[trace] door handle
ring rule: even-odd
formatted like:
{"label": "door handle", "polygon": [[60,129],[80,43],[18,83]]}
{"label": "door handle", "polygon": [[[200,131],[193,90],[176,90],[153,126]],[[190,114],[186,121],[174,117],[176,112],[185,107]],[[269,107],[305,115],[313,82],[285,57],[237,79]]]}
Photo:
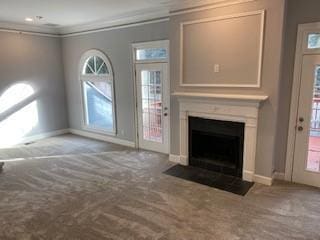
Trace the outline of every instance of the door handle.
{"label": "door handle", "polygon": [[164,113],[164,116],[167,117],[168,115],[168,113]]}
{"label": "door handle", "polygon": [[301,126],[299,126],[298,128],[298,132],[299,130],[300,132],[304,130],[305,129]]}
{"label": "door handle", "polygon": [[302,117],[300,117],[299,120],[299,122],[302,122],[300,123],[304,122],[304,118]]}

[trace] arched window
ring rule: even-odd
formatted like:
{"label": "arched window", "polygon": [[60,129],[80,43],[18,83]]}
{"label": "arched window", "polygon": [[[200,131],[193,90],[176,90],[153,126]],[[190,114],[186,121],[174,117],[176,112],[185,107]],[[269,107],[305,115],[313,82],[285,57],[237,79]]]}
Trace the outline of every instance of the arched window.
{"label": "arched window", "polygon": [[101,131],[113,134],[115,134],[115,112],[114,97],[113,74],[111,63],[105,54],[97,50],[90,50],[83,54],[80,63],[80,77],[82,88],[84,115],[84,128],[91,130]]}

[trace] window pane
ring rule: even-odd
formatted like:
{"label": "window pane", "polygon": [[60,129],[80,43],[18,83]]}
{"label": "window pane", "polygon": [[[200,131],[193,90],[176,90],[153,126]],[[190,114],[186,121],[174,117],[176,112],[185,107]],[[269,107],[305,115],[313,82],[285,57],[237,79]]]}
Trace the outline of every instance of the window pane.
{"label": "window pane", "polygon": [[86,81],[84,83],[85,99],[87,116],[86,123],[89,127],[103,129],[107,131],[113,131],[113,109],[112,90],[112,86],[107,82],[98,82]]}
{"label": "window pane", "polygon": [[312,107],[311,119],[310,134],[309,140],[308,159],[306,169],[310,171],[319,172],[320,172],[320,66],[316,66],[315,71],[315,77]]}
{"label": "window pane", "polygon": [[85,74],[93,74],[94,73],[90,67],[89,66],[88,64],[85,69]]}
{"label": "window pane", "polygon": [[98,70],[99,70],[101,66],[104,62],[100,57],[96,57],[96,72],[98,72]]}
{"label": "window pane", "polygon": [[161,75],[160,71],[141,71],[141,87],[142,97],[143,133],[143,137],[145,140],[157,142],[161,143],[163,142],[162,123],[162,94]]}
{"label": "window pane", "polygon": [[103,61],[103,63],[99,70],[98,69],[98,74],[109,74],[108,68],[107,67],[105,63]]}
{"label": "window pane", "polygon": [[109,74],[109,69],[108,69],[106,64],[103,59],[97,56],[91,56],[87,61],[84,67],[83,74],[93,74],[97,75],[102,74]]}
{"label": "window pane", "polygon": [[162,59],[166,59],[167,57],[167,50],[164,48],[151,48],[149,49],[137,49],[136,52],[136,56],[137,60],[151,60]]}
{"label": "window pane", "polygon": [[315,33],[317,34],[309,34],[308,37],[308,47],[309,49],[313,49],[320,48],[320,33]]}
{"label": "window pane", "polygon": [[94,57],[90,57],[90,58],[87,63],[86,69],[86,73],[89,74],[91,74],[95,72],[94,61]]}

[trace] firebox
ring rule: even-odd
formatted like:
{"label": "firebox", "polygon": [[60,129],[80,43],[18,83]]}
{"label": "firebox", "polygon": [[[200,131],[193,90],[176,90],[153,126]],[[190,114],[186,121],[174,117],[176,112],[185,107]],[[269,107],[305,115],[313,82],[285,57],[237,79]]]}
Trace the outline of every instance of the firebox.
{"label": "firebox", "polygon": [[242,178],[243,160],[244,138],[244,132],[245,124],[238,122],[224,121],[207,119],[195,117],[189,117],[189,163],[190,165],[225,174]]}

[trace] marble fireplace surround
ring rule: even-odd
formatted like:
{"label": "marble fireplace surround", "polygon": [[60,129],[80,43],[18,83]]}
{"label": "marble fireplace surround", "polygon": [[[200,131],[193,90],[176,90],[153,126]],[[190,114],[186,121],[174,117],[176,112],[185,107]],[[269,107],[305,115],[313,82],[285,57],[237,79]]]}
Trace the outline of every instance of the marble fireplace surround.
{"label": "marble fireplace surround", "polygon": [[256,144],[257,138],[258,116],[259,108],[262,102],[268,99],[268,96],[260,95],[211,94],[197,93],[175,92],[173,96],[177,97],[179,103],[180,125],[180,156],[170,156],[170,159],[183,165],[189,165],[188,158],[188,120],[189,116],[210,119],[245,123],[244,151],[243,160],[243,180],[251,182],[256,182],[268,185],[272,185],[272,179],[261,176],[255,174]]}

